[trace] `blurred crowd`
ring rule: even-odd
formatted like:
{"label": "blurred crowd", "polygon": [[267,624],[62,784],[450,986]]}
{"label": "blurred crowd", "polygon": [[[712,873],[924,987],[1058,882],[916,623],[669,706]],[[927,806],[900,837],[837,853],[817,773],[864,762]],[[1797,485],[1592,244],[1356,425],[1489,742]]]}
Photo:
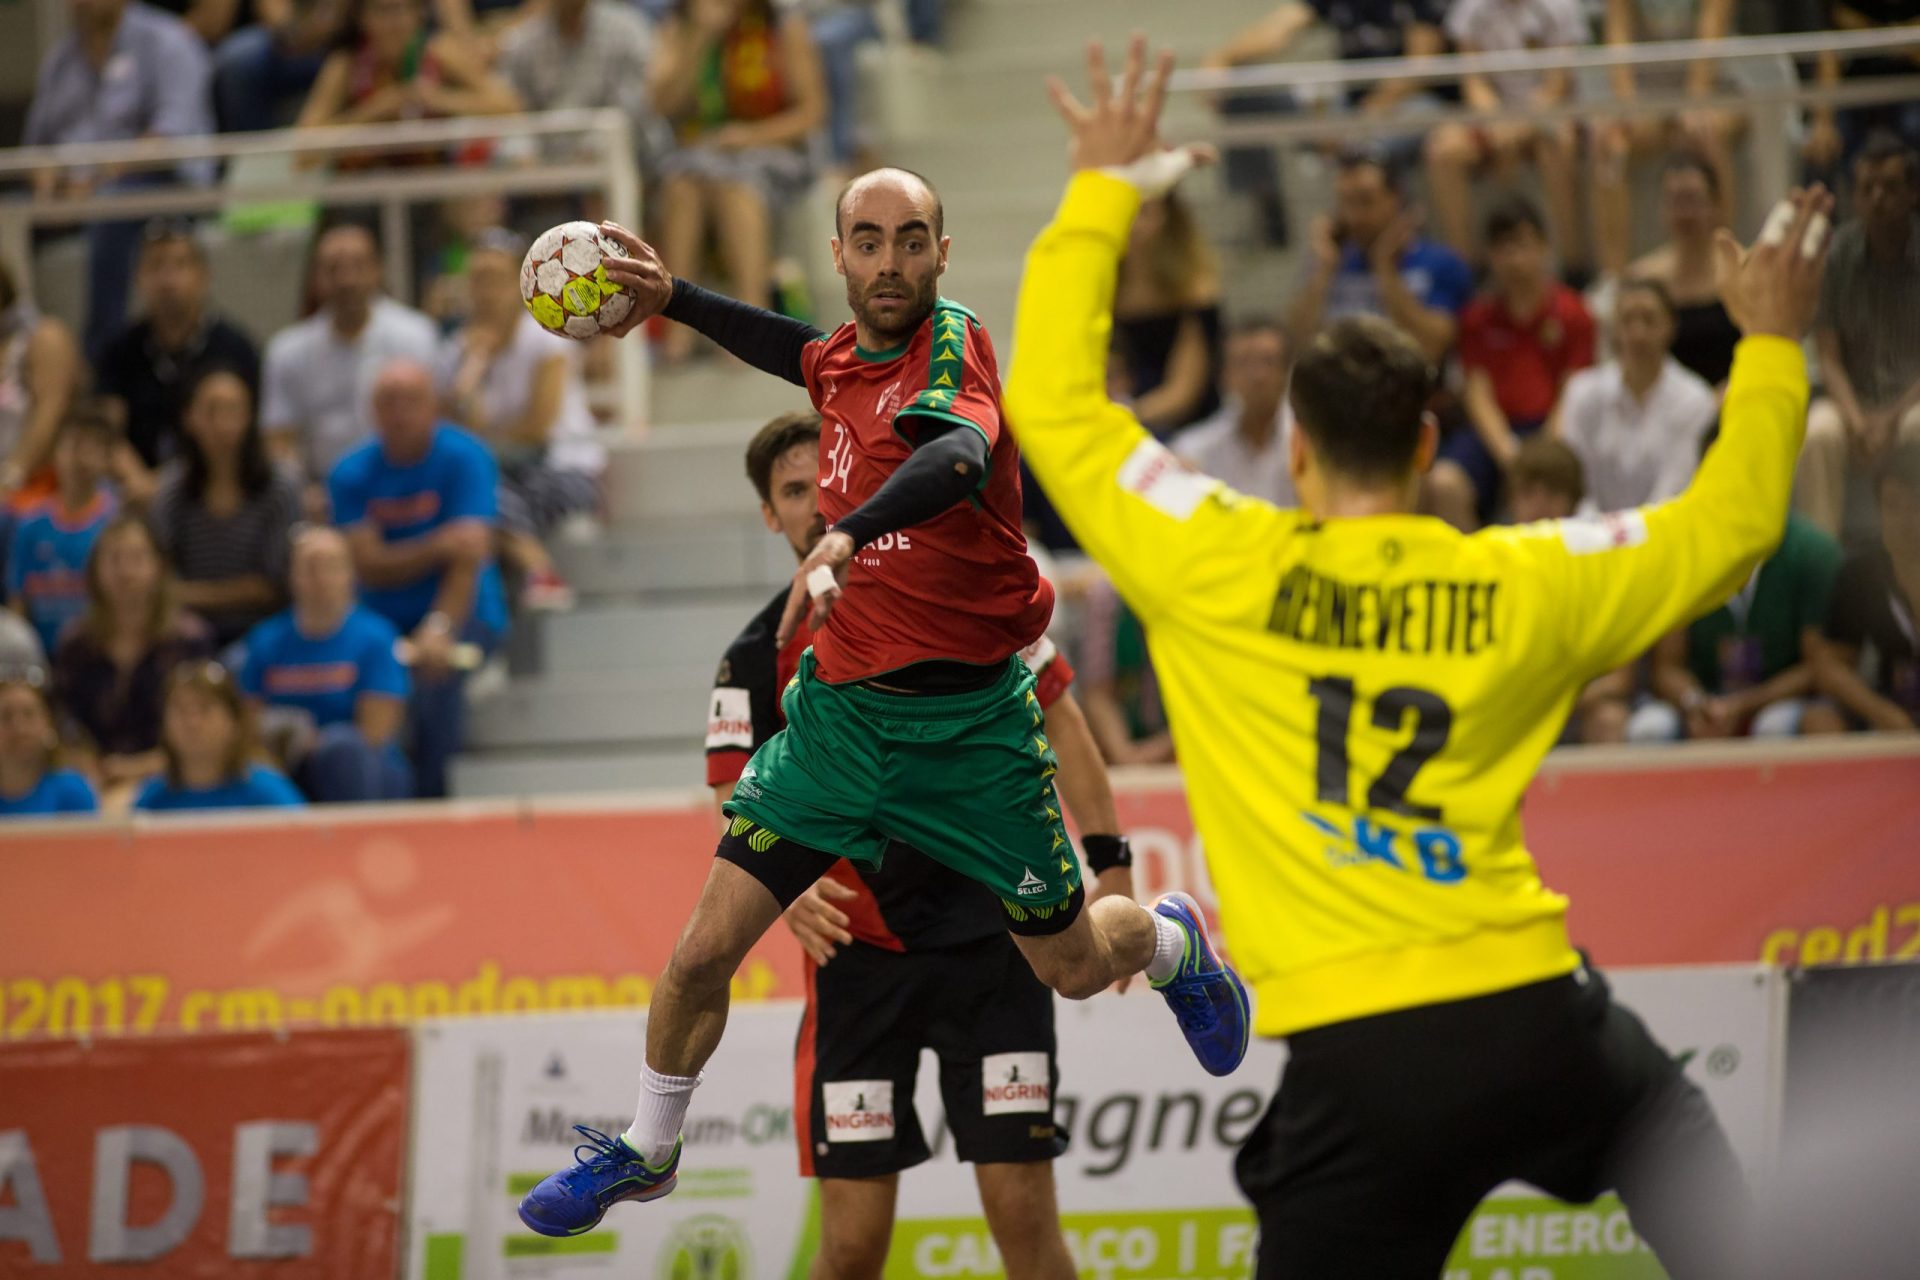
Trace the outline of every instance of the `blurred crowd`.
{"label": "blurred crowd", "polygon": [[[1712,441],[1739,334],[1716,295],[1713,242],[1731,220],[1743,115],[1709,105],[1732,86],[1730,63],[1610,69],[1604,94],[1577,96],[1571,72],[1385,81],[1334,97],[1240,89],[1214,101],[1223,117],[1345,111],[1378,120],[1366,145],[1322,150],[1332,173],[1332,207],[1297,234],[1282,187],[1287,158],[1275,148],[1235,147],[1225,155],[1226,181],[1270,245],[1301,241],[1303,267],[1289,294],[1254,314],[1223,314],[1220,260],[1178,193],[1148,205],[1137,222],[1116,292],[1110,387],[1187,465],[1282,506],[1296,501],[1287,468],[1289,356],[1328,321],[1361,311],[1387,316],[1418,339],[1434,362],[1441,445],[1423,484],[1425,509],[1459,528],[1607,514],[1680,494]],[[1843,214],[1808,359],[1815,386],[1793,512],[1781,547],[1725,604],[1586,689],[1565,732],[1567,742],[1618,743],[1872,731],[1914,733],[1920,720],[1920,157],[1920,108],[1900,104],[1807,112],[1798,167],[1840,193]],[[1215,70],[1273,61],[1316,24],[1330,27],[1342,58],[1363,60],[1736,35],[1734,0],[1303,0],[1288,0],[1206,59]],[[1030,485],[1029,533],[1056,558],[1079,617],[1080,693],[1105,754],[1116,763],[1164,763],[1174,758],[1142,629],[1100,575],[1074,568],[1072,538]],[[1783,5],[1780,16],[1809,29],[1890,27],[1920,18],[1910,4]],[[1805,71],[1815,83],[1914,73],[1911,54],[1894,51],[1849,59],[1823,55]],[[1523,108],[1541,117],[1486,126],[1423,125],[1420,116],[1445,101]],[[1660,244],[1636,257],[1631,178],[1658,183]],[[1710,104],[1666,115],[1610,116],[1607,103],[1631,103],[1643,93]],[[1578,120],[1549,114],[1579,100]]]}
{"label": "blurred crowd", "polygon": [[[471,678],[495,656],[515,611],[570,606],[548,546],[592,528],[605,460],[584,379],[597,350],[553,338],[525,315],[519,295],[520,233],[593,206],[453,201],[430,230],[418,310],[388,295],[380,240],[351,217],[319,229],[309,252],[307,315],[263,343],[216,310],[208,248],[194,224],[94,222],[85,227],[89,288],[83,333],[36,311],[0,269],[0,814],[379,800],[444,795]],[[1224,179],[1267,243],[1297,250],[1299,280],[1257,311],[1229,311],[1221,257],[1177,193],[1142,210],[1116,291],[1111,387],[1191,466],[1276,503],[1289,503],[1289,357],[1331,318],[1374,311],[1406,327],[1432,356],[1443,442],[1426,481],[1427,508],[1462,529],[1630,509],[1680,493],[1711,440],[1738,336],[1713,287],[1712,243],[1734,210],[1744,116],[1708,106],[1664,116],[1608,114],[1606,101],[1723,95],[1732,64],[1616,68],[1575,120],[1553,114],[1577,98],[1571,75],[1551,72],[1383,82],[1328,96],[1235,90],[1214,102],[1221,115],[1348,111],[1379,121],[1365,147],[1323,150],[1332,207],[1295,227],[1285,155],[1265,146],[1230,149]],[[35,145],[601,106],[627,113],[648,191],[649,232],[671,269],[720,281],[742,300],[779,307],[773,229],[791,200],[881,159],[856,107],[857,52],[882,37],[926,52],[942,42],[940,0],[507,0],[183,0],[169,9],[127,0],[70,0],[73,32],[46,55],[23,141]],[[1816,392],[1791,524],[1778,552],[1723,606],[1587,689],[1566,732],[1587,743],[1916,729],[1920,715],[1920,103],[1807,112],[1798,164],[1842,193],[1844,213],[1811,352]],[[1349,60],[1735,35],[1736,0],[1289,0],[1207,59],[1217,69],[1273,61],[1318,23]],[[1077,629],[1083,701],[1113,763],[1172,760],[1143,630],[1103,580],[1063,562],[1059,571]],[[208,179],[197,160],[167,172],[47,171],[36,182],[48,197]],[[1864,28],[1913,21],[1906,5],[1788,0],[1802,27]],[[1913,73],[1913,58],[1891,54],[1816,60],[1803,73],[1819,83]],[[1523,107],[1540,117],[1480,128],[1420,120],[1441,102]],[[486,147],[449,152],[336,154],[335,168],[490,162]],[[1071,558],[1072,540],[1030,483],[1030,532],[1043,555]],[[1641,255],[1630,190],[1658,185],[1660,245]],[[692,355],[689,330],[666,325],[653,337],[668,362]]]}

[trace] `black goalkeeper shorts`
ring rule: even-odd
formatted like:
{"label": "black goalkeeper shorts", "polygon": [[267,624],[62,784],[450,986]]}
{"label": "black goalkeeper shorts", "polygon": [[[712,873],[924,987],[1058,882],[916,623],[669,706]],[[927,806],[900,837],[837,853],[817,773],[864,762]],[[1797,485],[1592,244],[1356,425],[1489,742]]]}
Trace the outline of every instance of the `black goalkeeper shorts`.
{"label": "black goalkeeper shorts", "polygon": [[1052,1111],[1058,1083],[1053,997],[1008,936],[999,934],[971,944],[917,952],[894,952],[859,942],[843,945],[828,965],[809,968],[808,1003],[795,1051],[795,1126],[802,1176],[856,1178],[893,1174],[926,1160],[931,1153],[913,1102],[922,1049],[931,1049],[939,1059],[940,1088],[959,1160],[976,1163],[1031,1162],[1056,1158],[1068,1145]]}

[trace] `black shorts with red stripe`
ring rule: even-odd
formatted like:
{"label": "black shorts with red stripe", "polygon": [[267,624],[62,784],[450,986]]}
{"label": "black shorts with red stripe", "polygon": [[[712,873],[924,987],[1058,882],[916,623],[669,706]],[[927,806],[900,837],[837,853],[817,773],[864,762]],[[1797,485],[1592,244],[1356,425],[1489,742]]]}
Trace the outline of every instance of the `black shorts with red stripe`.
{"label": "black shorts with red stripe", "polygon": [[1005,933],[958,946],[900,953],[854,941],[822,967],[809,966],[808,1003],[797,1044],[795,1116],[802,1175],[829,1178],[877,1177],[902,1171],[928,1159],[931,1151],[913,1101],[923,1048],[938,1058],[941,1095],[958,1159],[976,1164],[1051,1160],[1066,1151],[1067,1137],[1054,1118],[1053,1103],[1058,1084],[1053,997]]}

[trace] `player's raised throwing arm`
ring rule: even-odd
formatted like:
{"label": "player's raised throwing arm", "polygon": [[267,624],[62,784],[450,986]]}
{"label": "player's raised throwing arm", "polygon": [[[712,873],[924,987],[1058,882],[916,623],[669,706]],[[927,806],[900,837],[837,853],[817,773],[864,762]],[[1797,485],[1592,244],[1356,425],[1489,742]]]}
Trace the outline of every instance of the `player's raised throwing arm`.
{"label": "player's raised throwing arm", "polygon": [[1051,91],[1072,132],[1073,174],[1057,214],[1028,252],[1016,311],[1014,359],[1004,388],[1007,418],[1029,466],[1082,546],[1109,571],[1122,595],[1145,617],[1164,607],[1201,549],[1226,541],[1231,513],[1217,498],[1219,483],[1188,471],[1149,435],[1129,411],[1108,399],[1105,384],[1116,274],[1141,199],[1163,193],[1199,158],[1194,152],[1165,149],[1156,130],[1171,58],[1146,72],[1144,43],[1135,41],[1117,94],[1097,45],[1089,51],[1093,104],[1084,107],[1057,81]]}
{"label": "player's raised throwing arm", "polygon": [[1820,187],[1794,193],[1775,208],[1753,248],[1743,254],[1725,231],[1719,248],[1722,297],[1743,332],[1723,405],[1720,433],[1686,492],[1668,504],[1604,517],[1481,536],[1518,538],[1521,549],[1542,563],[1541,585],[1552,595],[1568,654],[1586,674],[1609,670],[1644,653],[1659,637],[1731,596],[1780,542],[1788,512],[1793,474],[1804,436],[1809,384],[1799,340],[1811,321],[1827,254],[1832,198]]}

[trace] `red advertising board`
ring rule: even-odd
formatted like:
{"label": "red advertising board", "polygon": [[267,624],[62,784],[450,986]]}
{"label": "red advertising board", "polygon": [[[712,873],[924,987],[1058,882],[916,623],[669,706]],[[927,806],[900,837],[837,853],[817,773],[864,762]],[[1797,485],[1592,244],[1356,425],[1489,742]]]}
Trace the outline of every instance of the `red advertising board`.
{"label": "red advertising board", "polygon": [[[400,1024],[421,1016],[644,1005],[709,869],[713,839],[711,809],[693,799],[672,805],[422,807],[196,824],[37,828],[0,846],[0,1036]],[[1920,753],[1891,747],[1864,752],[1658,752],[1590,768],[1578,753],[1550,765],[1525,802],[1525,827],[1548,884],[1572,897],[1572,931],[1600,962],[1612,965],[1915,958],[1920,952]],[[1123,824],[1134,840],[1142,895],[1179,887],[1213,898],[1176,774],[1166,771],[1118,786]],[[741,1000],[801,994],[800,952],[779,929],[753,952],[734,989]]]}
{"label": "red advertising board", "polygon": [[404,1031],[321,1031],[290,1037],[263,1034],[41,1042],[0,1046],[0,1275],[15,1277],[198,1280],[374,1280],[395,1275],[407,1119],[409,1043]]}

